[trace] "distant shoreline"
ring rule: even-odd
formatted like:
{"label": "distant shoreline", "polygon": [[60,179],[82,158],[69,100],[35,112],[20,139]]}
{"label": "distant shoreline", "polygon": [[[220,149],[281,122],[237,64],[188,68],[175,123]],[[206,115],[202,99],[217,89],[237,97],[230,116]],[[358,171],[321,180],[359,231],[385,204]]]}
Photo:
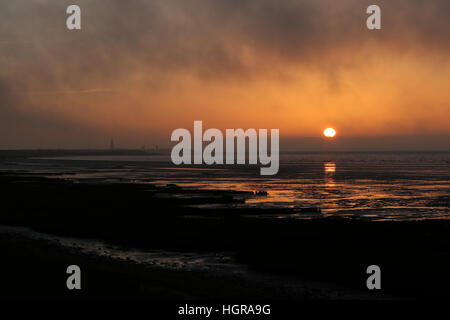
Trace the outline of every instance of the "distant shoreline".
{"label": "distant shoreline", "polygon": [[[21,158],[44,157],[52,158],[53,157],[88,156],[165,156],[170,157],[170,149],[162,149],[154,150],[150,149],[146,150],[138,149],[117,149],[113,150],[105,149],[4,149],[0,151],[0,159],[4,159],[4,160]],[[445,154],[450,153],[450,150],[438,150],[434,151],[414,150],[409,151],[280,151],[280,155],[293,155],[312,154],[322,155],[368,154]]]}

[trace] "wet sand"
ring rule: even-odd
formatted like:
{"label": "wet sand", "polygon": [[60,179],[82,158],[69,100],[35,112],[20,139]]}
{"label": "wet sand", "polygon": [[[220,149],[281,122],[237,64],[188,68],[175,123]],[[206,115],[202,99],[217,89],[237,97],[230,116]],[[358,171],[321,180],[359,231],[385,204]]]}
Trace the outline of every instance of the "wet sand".
{"label": "wet sand", "polygon": [[[390,221],[378,222],[349,219],[325,219],[299,220],[290,218],[302,213],[300,209],[258,209],[258,218],[253,210],[239,205],[242,194],[238,192],[211,191],[195,197],[183,197],[184,191],[172,186],[162,188],[149,185],[123,184],[86,184],[21,174],[2,173],[0,177],[4,198],[0,224],[22,226],[38,231],[63,236],[101,239],[110,243],[131,247],[179,251],[216,252],[223,251],[232,252],[237,261],[248,268],[250,276],[238,277],[222,273],[163,270],[131,262],[85,254],[73,249],[9,233],[0,234],[0,246],[2,254],[1,274],[8,275],[1,285],[1,296],[80,297],[136,297],[154,299],[221,299],[225,298],[284,299],[339,299],[420,298],[446,298],[450,277],[448,272],[450,265],[450,223],[446,220],[396,222]],[[79,264],[83,270],[85,286],[81,292],[69,292],[65,287],[65,268],[70,264]],[[372,264],[380,265],[382,272],[382,292],[368,291],[366,287],[366,267]],[[217,203],[219,198],[222,207],[207,207]],[[208,204],[202,208],[194,207],[199,204]],[[284,216],[283,220],[272,216]],[[172,196],[160,197],[161,193]]]}
{"label": "wet sand", "polygon": [[[341,286],[309,281],[301,281],[292,277],[286,277],[257,272],[233,274],[217,273],[213,270],[203,271],[170,270],[132,262],[128,260],[114,259],[93,254],[86,254],[75,248],[69,248],[47,241],[31,239],[11,231],[0,233],[0,249],[3,257],[0,269],[3,275],[0,297],[10,299],[34,298],[45,299],[126,299],[176,301],[210,300],[214,301],[249,300],[269,301],[316,300],[332,300],[353,299],[364,300],[373,298],[380,299],[392,298],[383,294],[375,295]],[[66,276],[65,271],[68,266],[75,263],[80,266],[82,273],[82,291],[68,291],[65,286]]]}

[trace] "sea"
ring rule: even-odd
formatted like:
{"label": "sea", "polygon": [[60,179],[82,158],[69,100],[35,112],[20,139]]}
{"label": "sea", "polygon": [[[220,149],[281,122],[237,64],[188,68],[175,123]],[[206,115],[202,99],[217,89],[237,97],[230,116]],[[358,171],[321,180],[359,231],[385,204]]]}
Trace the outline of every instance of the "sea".
{"label": "sea", "polygon": [[7,159],[0,162],[0,171],[27,172],[51,178],[67,179],[76,183],[135,183],[162,186],[169,184],[175,184],[186,189],[211,189],[253,191],[267,191],[267,197],[254,197],[246,200],[245,206],[268,208],[278,207],[289,208],[319,207],[321,212],[299,215],[294,218],[303,219],[330,217],[342,217],[373,220],[417,220],[450,218],[450,152],[292,152],[280,154],[280,168],[278,174],[271,176],[260,176],[260,165],[222,166],[177,166],[172,163],[169,155],[153,154],[129,155],[123,154],[52,156],[35,156]]}
{"label": "sea", "polygon": [[[320,207],[320,212],[275,217],[282,219],[320,219],[326,217],[334,217],[380,221],[387,220],[401,221],[410,220],[445,219],[450,218],[450,152],[357,152],[280,153],[280,169],[276,176],[260,176],[260,166],[174,166],[167,155],[145,154],[137,155],[115,154],[85,155],[81,154],[49,157],[47,152],[32,152],[27,156],[3,156],[0,160],[0,172],[12,172],[35,175],[55,179],[66,179],[75,183],[93,183],[97,184],[126,183],[147,184],[161,186],[175,184],[185,189],[211,189],[253,191],[266,191],[268,196],[247,198],[245,204],[228,204],[264,208],[291,208]],[[0,233],[48,242],[84,254],[105,257],[123,262],[143,265],[150,268],[180,271],[198,271],[214,275],[223,274],[267,284],[275,281],[273,276],[254,272],[237,260],[233,252],[220,252],[172,251],[150,248],[144,249],[117,245],[98,239],[74,238],[41,233],[29,228],[13,226],[0,226]],[[278,280],[277,286],[289,285],[305,288],[305,282],[295,283],[291,280]],[[268,218],[264,213],[260,219]]]}

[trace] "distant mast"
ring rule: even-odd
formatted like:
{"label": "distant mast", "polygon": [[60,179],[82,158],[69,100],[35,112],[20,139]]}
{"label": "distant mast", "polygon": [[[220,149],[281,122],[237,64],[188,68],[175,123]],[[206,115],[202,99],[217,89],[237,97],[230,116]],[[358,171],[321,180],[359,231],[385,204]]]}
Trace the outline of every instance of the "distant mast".
{"label": "distant mast", "polygon": [[114,148],[114,142],[113,138],[111,138],[110,143],[110,151],[114,151],[115,146]]}

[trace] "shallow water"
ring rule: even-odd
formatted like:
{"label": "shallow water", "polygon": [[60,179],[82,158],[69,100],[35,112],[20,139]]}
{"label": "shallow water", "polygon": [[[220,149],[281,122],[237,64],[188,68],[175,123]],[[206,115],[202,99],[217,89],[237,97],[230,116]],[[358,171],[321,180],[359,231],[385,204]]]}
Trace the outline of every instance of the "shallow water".
{"label": "shallow water", "polygon": [[[0,170],[23,170],[47,176],[87,182],[122,182],[145,183],[160,185],[172,183],[188,188],[228,189],[253,191],[258,190],[268,190],[269,196],[248,199],[247,204],[251,206],[270,207],[302,207],[319,206],[322,210],[321,216],[342,216],[381,220],[433,219],[450,217],[449,207],[450,201],[450,152],[408,152],[395,153],[293,153],[280,155],[280,171],[275,177],[259,176],[259,166],[210,166],[206,167],[184,166],[177,167],[171,164],[169,157],[145,155],[139,156],[81,156],[50,158],[31,158],[19,161],[0,164]],[[300,215],[296,218],[311,218],[319,215]]]}
{"label": "shallow water", "polygon": [[64,237],[39,232],[23,227],[6,226],[0,225],[0,233],[16,234],[34,240],[42,240],[47,241],[52,244],[74,249],[81,253],[111,258],[137,264],[149,265],[156,268],[160,268],[168,270],[199,271],[211,271],[237,275],[245,273],[246,269],[243,265],[237,263],[234,259],[231,254],[224,252],[183,252],[163,250],[148,250],[125,247],[117,245],[113,245],[97,239],[88,239]]}
{"label": "shallow water", "polygon": [[148,250],[124,247],[112,244],[96,239],[83,239],[58,236],[37,232],[29,228],[0,225],[0,234],[6,234],[13,237],[18,236],[30,240],[29,246],[33,246],[33,241],[44,241],[52,245],[71,250],[75,255],[86,255],[103,257],[128,264],[138,264],[147,267],[149,271],[157,269],[184,272],[198,272],[205,276],[219,278],[223,276],[243,284],[249,283],[262,288],[275,288],[279,292],[289,291],[293,294],[303,295],[309,298],[314,297],[320,299],[366,299],[374,298],[367,293],[333,284],[301,280],[290,277],[258,272],[253,270],[246,265],[236,261],[232,253],[222,252],[182,252],[162,250]]}

